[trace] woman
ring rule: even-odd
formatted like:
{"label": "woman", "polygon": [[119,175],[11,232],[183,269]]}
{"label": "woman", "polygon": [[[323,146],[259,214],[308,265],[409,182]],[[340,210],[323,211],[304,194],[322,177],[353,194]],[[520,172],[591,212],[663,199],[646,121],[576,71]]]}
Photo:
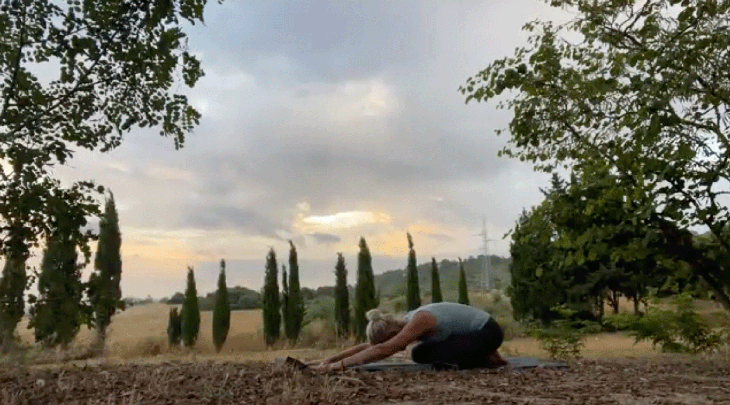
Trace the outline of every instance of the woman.
{"label": "woman", "polygon": [[324,360],[310,363],[317,371],[329,371],[342,370],[352,366],[366,364],[387,358],[398,352],[403,351],[410,343],[419,342],[413,347],[411,356],[416,363],[437,365],[451,365],[463,369],[483,367],[495,367],[507,364],[497,352],[503,341],[503,330],[488,312],[467,305],[443,302],[429,304],[409,312],[401,319],[396,319],[376,309],[370,310],[366,315],[369,322],[366,328],[367,343],[361,344]]}

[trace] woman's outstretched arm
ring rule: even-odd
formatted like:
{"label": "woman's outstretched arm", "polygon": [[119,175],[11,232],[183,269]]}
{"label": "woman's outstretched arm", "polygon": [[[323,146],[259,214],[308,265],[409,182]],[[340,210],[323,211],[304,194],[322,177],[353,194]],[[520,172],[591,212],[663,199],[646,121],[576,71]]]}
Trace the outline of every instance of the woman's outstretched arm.
{"label": "woman's outstretched arm", "polygon": [[436,325],[436,320],[430,313],[424,312],[419,312],[413,318],[399,333],[387,341],[376,345],[371,345],[363,350],[339,360],[319,366],[320,369],[325,370],[341,369],[357,365],[366,364],[387,358],[398,352],[405,350],[408,345],[427,333],[433,330]]}
{"label": "woman's outstretched arm", "polygon": [[354,355],[364,350],[368,349],[371,345],[368,343],[363,343],[348,349],[328,358],[308,363],[307,364],[311,366],[316,365],[325,364],[329,364],[343,359]]}

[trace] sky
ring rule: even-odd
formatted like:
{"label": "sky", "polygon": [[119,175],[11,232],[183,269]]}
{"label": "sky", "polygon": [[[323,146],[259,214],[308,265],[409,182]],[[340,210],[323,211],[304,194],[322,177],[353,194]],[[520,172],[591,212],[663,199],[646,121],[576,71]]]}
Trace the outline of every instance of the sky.
{"label": "sky", "polygon": [[509,239],[503,239],[523,209],[541,202],[539,188],[547,184],[547,176],[534,172],[530,165],[496,155],[507,139],[493,132],[507,126],[511,114],[492,103],[466,103],[458,87],[494,59],[511,55],[515,47],[527,44],[521,25],[536,18],[557,20],[565,15],[537,0],[437,1],[252,1],[228,0],[221,4],[211,0],[205,11],[205,25],[187,26],[190,50],[200,57],[205,75],[192,90],[176,84],[172,90],[184,92],[203,116],[199,126],[187,138],[183,149],[176,151],[172,140],[158,136],[158,130],[132,130],[119,148],[109,153],[78,151],[72,163],[55,171],[65,181],[93,179],[113,190],[121,222],[123,267],[122,287],[124,296],[160,298],[184,289],[187,265],[195,268],[199,294],[214,291],[220,258],[227,261],[228,284],[260,289],[263,283],[265,258],[271,246],[286,265],[289,238],[297,245],[303,286],[333,285],[336,252],[345,254],[351,284],[355,281],[358,238],[365,237],[373,254],[376,273],[406,266],[407,254],[406,232],[412,233],[419,262],[479,255],[483,217],[491,240],[490,253],[509,256]]}

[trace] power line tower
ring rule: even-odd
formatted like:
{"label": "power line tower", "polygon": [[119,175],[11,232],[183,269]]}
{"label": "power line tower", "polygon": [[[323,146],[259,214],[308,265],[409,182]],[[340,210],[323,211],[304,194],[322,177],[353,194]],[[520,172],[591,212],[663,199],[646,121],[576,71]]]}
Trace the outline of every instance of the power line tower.
{"label": "power line tower", "polygon": [[492,290],[494,287],[494,279],[492,273],[491,263],[491,259],[489,255],[489,243],[497,240],[488,238],[488,233],[486,223],[486,219],[487,218],[483,217],[483,228],[482,232],[474,236],[482,236],[482,245],[480,250],[484,256],[483,265],[483,271],[480,285],[488,291]]}

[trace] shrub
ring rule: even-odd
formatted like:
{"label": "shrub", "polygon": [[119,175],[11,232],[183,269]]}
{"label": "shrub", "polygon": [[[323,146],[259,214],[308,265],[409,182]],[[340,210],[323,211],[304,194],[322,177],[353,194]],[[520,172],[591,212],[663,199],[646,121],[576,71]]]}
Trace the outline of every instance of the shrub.
{"label": "shrub", "polygon": [[170,308],[168,326],[167,330],[168,342],[170,346],[178,346],[181,342],[182,335],[181,324],[181,314],[178,313],[177,308]]}
{"label": "shrub", "polygon": [[537,339],[542,349],[545,350],[552,359],[569,360],[581,358],[580,352],[584,346],[584,339],[589,333],[593,333],[600,330],[600,326],[594,322],[580,319],[576,319],[575,315],[579,312],[569,308],[565,304],[551,308],[559,314],[561,318],[554,320],[546,327],[538,324],[534,324],[530,326],[529,334]]}
{"label": "shrub", "polygon": [[298,341],[298,345],[302,347],[311,347],[320,350],[330,349],[336,347],[338,339],[334,326],[331,322],[318,318],[304,325],[302,332]]}
{"label": "shrub", "polygon": [[675,310],[666,310],[654,307],[648,307],[645,316],[626,319],[618,317],[611,317],[606,320],[618,329],[628,329],[630,335],[634,337],[636,342],[650,340],[655,348],[659,346],[662,352],[681,353],[691,353],[696,354],[714,350],[724,341],[723,336],[726,332],[714,330],[705,322],[701,318],[695,310],[693,299],[686,293],[673,298]]}

